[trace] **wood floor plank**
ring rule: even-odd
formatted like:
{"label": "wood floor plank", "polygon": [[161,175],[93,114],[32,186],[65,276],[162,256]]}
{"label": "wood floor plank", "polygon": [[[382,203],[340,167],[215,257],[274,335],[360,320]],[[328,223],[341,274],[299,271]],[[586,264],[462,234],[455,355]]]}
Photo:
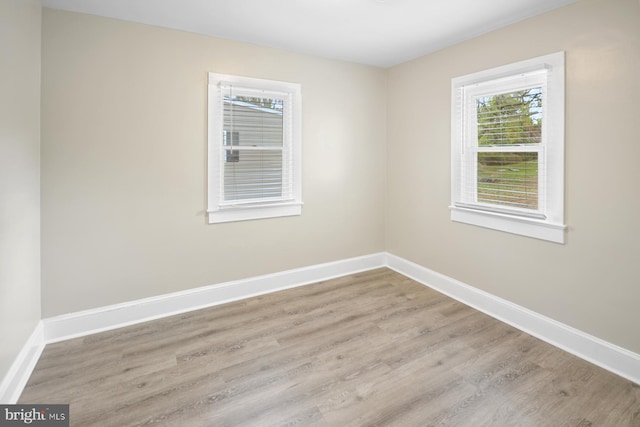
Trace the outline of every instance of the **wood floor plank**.
{"label": "wood floor plank", "polygon": [[311,426],[561,426],[582,427],[591,426],[640,427],[640,387],[562,351],[388,269],[382,268],[305,286],[53,344],[47,345],[22,395],[21,403],[70,403],[72,426]]}

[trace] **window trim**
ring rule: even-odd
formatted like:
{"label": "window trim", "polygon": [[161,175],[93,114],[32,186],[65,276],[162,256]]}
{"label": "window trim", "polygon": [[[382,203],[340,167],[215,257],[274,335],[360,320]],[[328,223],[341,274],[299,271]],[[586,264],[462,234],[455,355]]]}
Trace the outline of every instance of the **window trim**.
{"label": "window trim", "polygon": [[[209,223],[219,223],[270,218],[277,217],[301,215],[302,210],[301,181],[301,151],[302,147],[301,138],[301,84],[208,72],[208,203],[207,214]],[[290,151],[291,160],[290,169],[292,198],[284,200],[271,201],[241,201],[236,204],[222,201],[224,181],[223,176],[224,171],[223,124],[223,105],[219,88],[221,84],[231,84],[236,85],[240,88],[274,93],[287,94],[285,108],[290,109],[290,122],[285,130],[285,143]]]}
{"label": "window trim", "polygon": [[[564,52],[558,52],[458,77],[452,79],[451,130],[451,204],[449,208],[451,212],[451,220],[563,244],[566,236],[564,219]],[[469,204],[462,196],[462,187],[464,183],[462,162],[465,140],[465,134],[468,130],[466,115],[465,88],[472,91],[471,87],[495,83],[500,84],[500,80],[515,78],[541,70],[546,70],[546,99],[543,137],[545,142],[542,151],[544,169],[539,179],[545,203],[538,212],[520,212],[516,209],[501,209],[494,206],[484,207],[480,204]]]}

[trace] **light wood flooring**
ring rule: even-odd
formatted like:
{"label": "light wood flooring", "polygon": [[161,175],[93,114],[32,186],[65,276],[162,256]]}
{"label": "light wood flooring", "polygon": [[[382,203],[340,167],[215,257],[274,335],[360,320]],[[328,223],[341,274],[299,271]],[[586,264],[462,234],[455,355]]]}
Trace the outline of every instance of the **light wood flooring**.
{"label": "light wood flooring", "polygon": [[53,344],[47,346],[19,402],[24,403],[70,403],[71,426],[269,426],[273,425],[370,426],[640,426],[640,387],[453,300],[388,269],[380,269]]}

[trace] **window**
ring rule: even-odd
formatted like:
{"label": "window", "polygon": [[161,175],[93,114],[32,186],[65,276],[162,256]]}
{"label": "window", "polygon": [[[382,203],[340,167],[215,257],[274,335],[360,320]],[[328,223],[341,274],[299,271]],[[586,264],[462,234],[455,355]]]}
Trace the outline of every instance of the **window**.
{"label": "window", "polygon": [[297,215],[301,215],[301,89],[299,84],[281,82],[213,73],[209,73],[209,87],[208,94],[209,104],[208,167],[208,211],[209,223],[215,223]]}
{"label": "window", "polygon": [[561,243],[565,240],[564,208],[564,51],[452,79],[452,99],[451,216],[452,220]]}

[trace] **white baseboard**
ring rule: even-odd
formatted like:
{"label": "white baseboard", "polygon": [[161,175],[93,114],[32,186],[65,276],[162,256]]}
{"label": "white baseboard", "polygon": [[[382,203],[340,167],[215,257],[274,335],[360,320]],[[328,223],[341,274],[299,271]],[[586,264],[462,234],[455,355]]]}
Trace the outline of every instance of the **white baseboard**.
{"label": "white baseboard", "polygon": [[45,346],[43,322],[39,321],[34,330],[15,359],[12,365],[0,384],[0,403],[5,404],[15,404],[18,400]]}
{"label": "white baseboard", "polygon": [[634,382],[640,385],[640,355],[627,350],[498,297],[404,259],[388,253],[378,253],[344,260],[188,290],[70,314],[44,319],[44,342],[49,343],[87,335],[172,315],[321,281],[385,266],[491,316],[577,356]]}
{"label": "white baseboard", "polygon": [[45,342],[50,343],[87,335],[164,317],[286,289],[300,286],[385,266],[385,253],[369,255],[261,276],[191,289],[187,290],[69,314],[44,319],[45,333]]}
{"label": "white baseboard", "polygon": [[422,266],[390,254],[386,254],[386,266],[431,288],[449,296],[461,302],[574,355],[601,367],[640,385],[640,355],[615,345],[576,329],[513,303],[478,289]]}

